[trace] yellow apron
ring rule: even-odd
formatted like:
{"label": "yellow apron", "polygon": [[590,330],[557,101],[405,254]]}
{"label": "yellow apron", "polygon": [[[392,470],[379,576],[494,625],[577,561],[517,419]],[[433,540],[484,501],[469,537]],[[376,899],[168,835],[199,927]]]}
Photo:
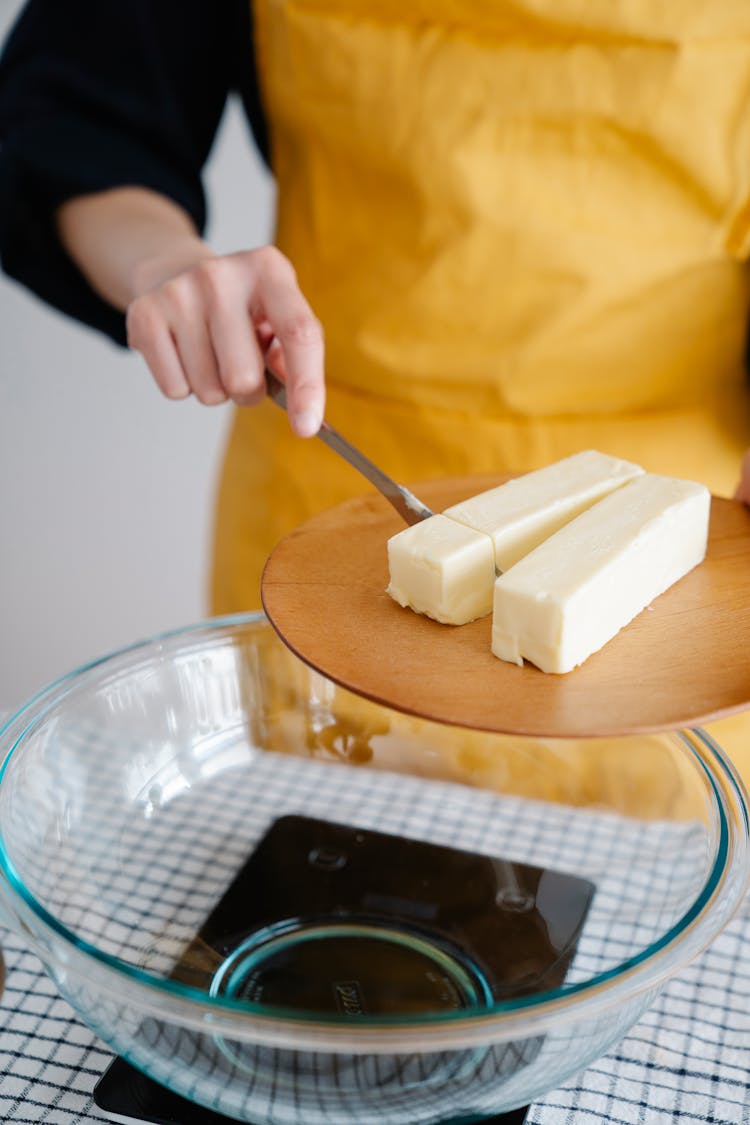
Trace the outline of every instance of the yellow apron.
{"label": "yellow apron", "polygon": [[[485,471],[524,471],[590,446],[635,460],[652,470],[703,480],[714,492],[731,495],[750,434],[750,406],[743,357],[750,292],[746,260],[750,253],[750,4],[745,0],[687,0],[667,6],[640,0],[254,0],[256,49],[278,191],[277,243],[292,261],[326,333],[329,420],[398,479],[407,481]],[[268,405],[236,412],[218,501],[213,596],[217,613],[257,607],[261,567],[275,541],[306,517],[368,487],[322,443],[295,439],[281,410]]]}

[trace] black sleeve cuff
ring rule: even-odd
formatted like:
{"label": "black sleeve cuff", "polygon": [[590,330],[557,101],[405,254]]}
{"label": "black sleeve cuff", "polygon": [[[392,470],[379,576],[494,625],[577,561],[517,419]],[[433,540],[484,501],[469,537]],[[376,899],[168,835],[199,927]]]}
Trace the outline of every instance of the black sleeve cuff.
{"label": "black sleeve cuff", "polygon": [[172,167],[170,162],[126,134],[113,135],[111,126],[100,127],[95,121],[57,116],[53,120],[28,123],[14,132],[3,147],[0,163],[0,254],[5,272],[57,309],[107,334],[120,345],[126,344],[124,315],[95,293],[60,244],[54,222],[55,208],[71,197],[124,186],[142,186],[169,197],[190,215],[200,232],[205,226],[205,200],[199,177],[186,176],[185,170]]}

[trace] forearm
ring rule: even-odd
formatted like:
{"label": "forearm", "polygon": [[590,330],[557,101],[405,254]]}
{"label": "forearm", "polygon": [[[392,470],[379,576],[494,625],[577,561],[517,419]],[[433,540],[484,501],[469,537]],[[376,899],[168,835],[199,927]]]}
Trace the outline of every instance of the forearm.
{"label": "forearm", "polygon": [[286,381],[289,412],[293,427],[300,436],[312,436],[321,424],[325,394],[323,367],[323,335],[320,325],[299,288],[292,264],[275,248],[270,246],[218,256],[200,237],[191,217],[170,199],[143,188],[126,187],[74,198],[60,207],[56,218],[61,243],[96,293],[126,314],[128,344],[143,355],[164,395],[177,399],[193,394],[206,405],[232,399],[239,405],[253,405],[266,395],[265,366],[268,362]]}
{"label": "forearm", "polygon": [[214,255],[212,250],[200,237],[191,219],[183,209],[169,199],[149,190],[136,187],[123,187],[95,194],[73,198],[60,207],[57,214],[58,231],[64,247],[94,290],[116,308],[125,311],[132,301],[169,278]]}

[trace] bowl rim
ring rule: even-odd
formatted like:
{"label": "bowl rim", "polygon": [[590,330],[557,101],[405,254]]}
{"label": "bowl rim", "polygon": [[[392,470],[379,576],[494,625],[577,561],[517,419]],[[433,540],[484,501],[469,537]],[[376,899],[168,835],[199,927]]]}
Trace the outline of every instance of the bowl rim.
{"label": "bowl rim", "polygon": [[[183,1026],[204,1030],[209,1023],[213,1034],[278,1044],[347,1050],[352,1053],[413,1050],[415,1034],[426,1049],[436,1050],[484,1044],[560,1028],[561,1023],[594,1016],[658,988],[708,945],[735,913],[750,883],[750,805],[744,785],[726,754],[703,728],[660,733],[682,743],[704,772],[719,818],[719,836],[713,863],[702,888],[685,912],[661,937],[634,956],[582,982],[534,995],[502,1001],[482,1010],[435,1013],[424,1016],[369,1016],[355,1024],[342,1015],[325,1016],[209,995],[205,991],[151,973],[98,949],[59,922],[28,890],[8,853],[0,823],[0,919],[16,930],[13,921],[2,918],[9,897],[25,934],[53,977],[62,961],[112,990],[127,989],[126,998],[145,1014],[179,1019]],[[74,685],[97,669],[129,655],[204,632],[217,633],[249,626],[273,627],[261,610],[212,617],[154,634],[86,662],[43,687],[0,725],[0,787],[12,760],[31,731]],[[35,933],[35,927],[44,933],[42,941]],[[2,741],[11,737],[6,751]]]}

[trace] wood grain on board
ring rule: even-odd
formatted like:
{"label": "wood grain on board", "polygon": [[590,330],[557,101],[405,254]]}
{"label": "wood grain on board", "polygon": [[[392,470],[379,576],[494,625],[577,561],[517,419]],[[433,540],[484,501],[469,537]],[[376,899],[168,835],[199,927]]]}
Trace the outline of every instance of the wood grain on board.
{"label": "wood grain on board", "polygon": [[[521,667],[498,660],[490,652],[491,616],[460,627],[442,625],[397,605],[385,592],[388,579],[386,543],[405,524],[379,495],[367,495],[350,500],[307,521],[279,543],[270,556],[262,577],[264,610],[282,639],[302,660],[341,685],[369,699],[420,717],[482,730],[540,736],[576,737],[617,735],[694,726],[750,706],[750,511],[737,502],[713,497],[708,552],[705,561],[668,590],[580,667],[564,675],[545,674],[528,663]],[[415,487],[416,495],[436,511],[501,482],[502,477],[474,477],[430,482]]]}

